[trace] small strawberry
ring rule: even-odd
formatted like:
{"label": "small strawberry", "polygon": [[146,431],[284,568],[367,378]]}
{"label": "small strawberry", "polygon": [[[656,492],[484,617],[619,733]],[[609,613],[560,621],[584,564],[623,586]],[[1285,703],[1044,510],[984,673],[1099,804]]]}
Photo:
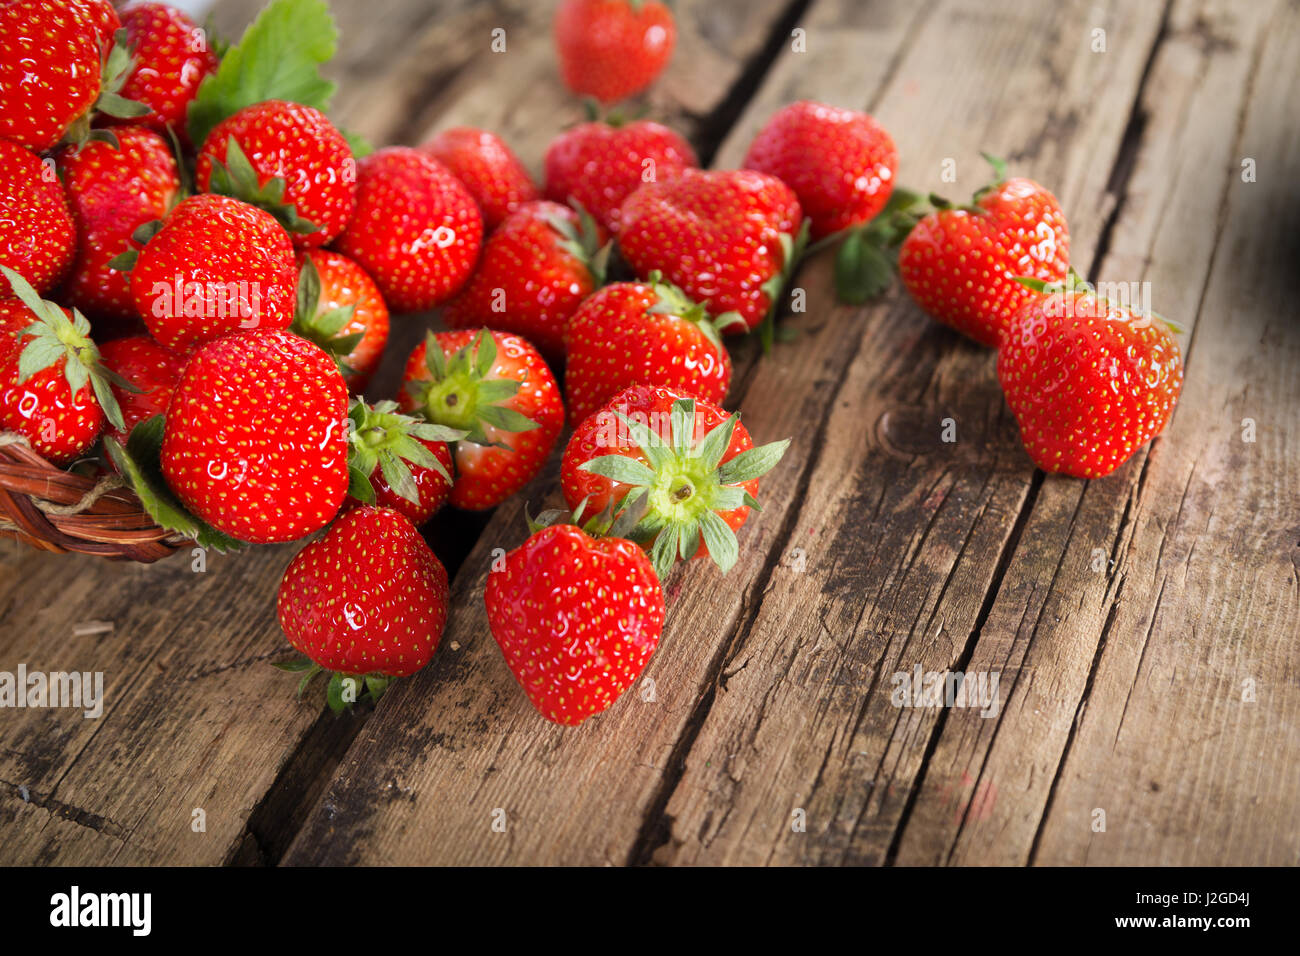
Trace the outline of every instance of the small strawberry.
{"label": "small strawberry", "polygon": [[562,490],[577,522],[612,513],[619,517],[612,532],[631,539],[649,550],[655,570],[664,578],[678,558],[711,556],[725,574],[739,558],[735,533],[757,504],[758,479],[779,461],[789,444],[788,439],[755,448],[738,415],[729,415],[715,404],[669,389],[637,385],[616,395],[604,409],[589,417],[576,429],[565,450],[562,467]]}
{"label": "small strawberry", "polygon": [[556,13],[554,29],[564,82],[576,94],[595,97],[606,104],[638,93],[652,84],[671,58],[676,36],[675,21],[669,8],[655,0],[564,0]]}
{"label": "small strawberry", "polygon": [[452,488],[452,455],[447,443],[463,439],[467,433],[396,413],[396,402],[382,401],[372,406],[356,399],[350,408],[349,501],[359,504],[375,504],[398,511],[418,526],[423,524],[447,502]]}
{"label": "small strawberry", "polygon": [[452,506],[468,510],[490,509],[524,487],[538,472],[547,459],[563,426],[564,412],[558,384],[539,352],[522,337],[499,332],[465,330],[430,334],[408,359],[400,402],[402,410],[419,412],[427,421],[466,432],[468,436],[455,444],[456,476],[450,499]]}
{"label": "small strawberry", "polygon": [[573,726],[611,706],[637,680],[659,642],[665,617],[665,602],[660,583],[644,553],[632,542],[616,538],[592,538],[573,525],[555,525],[535,532],[525,543],[505,556],[503,569],[489,573],[484,596],[489,627],[515,677],[538,712],[549,721]]}
{"label": "small strawberry", "polygon": [[390,319],[388,309],[373,280],[357,263],[332,250],[311,249],[298,255],[301,267],[297,292],[297,308],[292,330],[320,346],[336,358],[351,392],[360,393],[364,391],[381,360],[389,337]]}
{"label": "small strawberry", "polygon": [[346,416],[348,403],[346,386],[332,359],[316,345],[284,330],[262,330],[225,336],[202,346],[189,358],[169,405],[161,452],[161,468],[168,485],[188,510],[216,529],[239,540],[256,544],[292,541],[320,529],[336,515],[348,489]]}
{"label": "small strawberry", "polygon": [[552,360],[563,358],[565,328],[570,316],[603,280],[605,255],[600,255],[604,235],[592,218],[546,200],[521,205],[486,241],[479,266],[463,290],[446,305],[443,316],[448,327],[459,329],[490,327],[524,336]]}
{"label": "small strawberry", "polygon": [[485,130],[468,127],[456,127],[439,133],[420,147],[421,151],[441,162],[460,180],[479,205],[483,217],[485,233],[490,233],[510,214],[523,204],[541,198],[541,193],[523,164],[499,136]]}
{"label": "small strawberry", "polygon": [[1010,319],[998,350],[998,377],[1008,403],[1020,426],[1022,443],[1038,468],[1088,479],[1107,476],[1165,428],[1179,399],[1183,380],[1182,356],[1170,327],[1158,317],[1100,298],[1071,271],[1066,282],[1052,287],[1031,279],[1023,284],[1033,297]]}
{"label": "small strawberry", "polygon": [[209,44],[204,31],[182,11],[164,4],[144,2],[132,4],[121,11],[121,22],[126,34],[126,44],[132,55],[133,65],[121,86],[120,95],[148,107],[147,113],[132,120],[160,131],[171,127],[183,143],[188,143],[185,121],[188,109],[203,81],[217,70],[219,61]]}
{"label": "small strawberry", "polygon": [[466,283],[478,259],[482,240],[482,219],[476,203],[464,186],[440,163],[408,147],[388,147],[358,161],[355,215],[334,245],[336,249],[361,264],[378,285],[385,300],[393,311],[422,311],[436,306],[455,294]]}
{"label": "small strawberry", "polygon": [[113,394],[121,408],[124,422],[122,428],[107,427],[104,433],[125,446],[132,429],[139,423],[166,412],[170,398],[179,380],[185,364],[185,357],[159,344],[147,336],[138,335],[106,342],[99,347],[101,363],[139,391],[133,391],[117,385],[112,386]]}
{"label": "small strawberry", "polygon": [[[30,150],[0,139],[0,263],[18,272],[41,293],[53,288],[66,272],[73,259],[77,237],[73,219],[61,185],[52,165],[48,166]],[[0,295],[7,294],[7,286],[0,285]]]}
{"label": "small strawberry", "polygon": [[804,214],[810,221],[813,241],[871,219],[885,207],[893,188],[898,166],[897,148],[887,131],[868,114],[802,100],[778,110],[754,139],[742,166],[778,177],[794,191]]}
{"label": "small strawberry", "polygon": [[696,154],[689,144],[676,132],[660,124],[642,120],[623,125],[606,122],[586,122],[561,133],[548,147],[545,157],[546,198],[562,204],[579,203],[610,233],[617,234],[621,226],[621,207],[625,199],[644,183],[668,180],[698,166]]}
{"label": "small strawberry", "polygon": [[678,288],[662,282],[653,273],[651,283],[616,283],[605,287],[583,303],[569,322],[566,337],[567,364],[565,374],[566,404],[570,421],[575,427],[625,388],[643,384],[680,389],[714,403],[721,403],[726,395],[732,372],[731,363],[716,326],[702,307],[689,301]]}
{"label": "small strawberry", "polygon": [[115,267],[129,267],[131,297],[153,336],[164,345],[181,351],[232,331],[287,328],[293,320],[298,272],[290,238],[269,213],[229,197],[204,194],[183,200],[171,212],[137,255],[128,253],[114,261]]}

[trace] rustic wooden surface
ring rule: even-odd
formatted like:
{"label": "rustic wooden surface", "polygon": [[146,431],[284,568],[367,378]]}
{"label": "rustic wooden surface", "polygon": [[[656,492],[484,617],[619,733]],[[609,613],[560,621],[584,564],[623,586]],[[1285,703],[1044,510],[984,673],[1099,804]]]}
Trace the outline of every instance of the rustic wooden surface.
{"label": "rustic wooden surface", "polygon": [[[800,271],[808,311],[788,319],[800,335],[763,361],[742,344],[731,399],[757,438],[796,437],[787,458],[762,488],[765,509],[742,530],[742,560],[726,578],[698,563],[673,573],[667,632],[641,683],[604,716],[567,731],[541,722],[517,688],[486,628],[480,594],[493,551],[522,541],[521,500],[487,518],[441,517],[428,532],[455,573],[451,622],[432,666],[394,688],[376,708],[334,719],[317,692],[295,702],[287,678],[267,664],[285,653],[272,595],[292,547],[209,557],[199,573],[186,555],[147,569],[0,549],[0,669],[103,671],[106,712],[97,721],[66,711],[0,710],[0,863],[719,863],[1294,864],[1300,860],[1300,679],[1300,330],[1284,284],[1300,254],[1300,143],[1291,97],[1300,84],[1300,6],[1295,0],[1025,3],[891,0],[679,0],[680,47],[672,70],[649,96],[651,113],[685,132],[714,166],[735,166],[754,131],[778,105],[805,96],[872,111],[897,137],[906,184],[960,195],[983,181],[979,149],[998,152],[1057,192],[1070,218],[1074,264],[1094,279],[1150,282],[1156,308],[1182,325],[1188,380],[1169,431],[1108,479],[1087,483],[1033,471],[997,387],[993,356],[933,324],[899,292],[864,310],[835,305],[825,253]],[[332,2],[343,33],[336,118],[377,143],[416,142],[443,126],[468,122],[500,130],[536,171],[547,141],[581,112],[557,80],[545,4],[448,2]],[[921,669],[1001,672],[998,710],[894,708],[891,677]],[[257,11],[257,0],[222,0],[214,21],[234,33]],[[428,322],[401,319],[386,380]],[[528,492],[533,505],[557,500],[553,466]],[[507,29],[507,53],[487,53],[493,28]],[[73,633],[88,621],[112,622],[110,633]],[[944,160],[957,162],[958,183],[940,182]],[[957,442],[939,440],[946,418],[956,422]],[[805,30],[807,53],[791,49],[793,29]]]}

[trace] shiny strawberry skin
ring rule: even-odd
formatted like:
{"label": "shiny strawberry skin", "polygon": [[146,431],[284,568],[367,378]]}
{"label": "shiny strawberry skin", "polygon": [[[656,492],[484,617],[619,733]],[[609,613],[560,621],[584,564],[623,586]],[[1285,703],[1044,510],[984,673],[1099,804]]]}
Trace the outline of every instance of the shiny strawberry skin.
{"label": "shiny strawberry skin", "polygon": [[118,12],[109,0],[69,0],[70,5],[78,5],[83,8],[85,17],[93,24],[101,49],[110,47],[114,40],[116,31],[122,26]]}
{"label": "shiny strawberry skin", "polygon": [[[44,292],[54,287],[67,271],[75,255],[77,236],[75,226],[65,195],[53,168],[46,166],[31,150],[0,139],[0,263],[13,269],[34,286],[37,292]],[[13,293],[0,278],[0,298],[12,297]]]}
{"label": "shiny strawberry skin", "polygon": [[997,347],[1001,334],[1017,311],[1034,297],[1034,293],[1014,281],[1016,275],[1057,283],[1066,277],[1069,259],[1069,236],[1066,219],[1054,195],[1028,178],[1012,178],[1001,183],[975,201],[984,215],[961,208],[942,209],[926,216],[912,229],[899,250],[898,268],[905,287],[922,308],[941,322],[987,346]]}
{"label": "shiny strawberry skin", "polygon": [[472,196],[444,165],[408,147],[388,147],[358,161],[357,202],[353,217],[335,244],[336,249],[360,263],[375,280],[391,310],[403,312],[428,310],[454,295],[468,279],[478,259],[482,241],[482,217]]}
{"label": "shiny strawberry skin", "polygon": [[499,136],[489,131],[470,127],[456,127],[439,133],[420,147],[421,151],[442,163],[459,179],[479,205],[483,218],[485,232],[490,233],[521,205],[541,198],[541,194],[524,165]]}
{"label": "shiny strawberry skin", "polygon": [[324,249],[312,249],[299,254],[299,264],[308,256],[315,266],[321,279],[321,294],[317,309],[318,313],[349,306],[354,308],[352,319],[337,333],[344,338],[361,332],[362,338],[342,360],[353,371],[343,374],[350,391],[356,394],[364,392],[381,361],[390,333],[390,314],[376,284],[360,265],[340,253]]}
{"label": "shiny strawberry skin", "polygon": [[258,331],[228,335],[202,346],[189,358],[169,405],[161,455],[162,470],[168,484],[189,510],[217,529],[237,539],[253,543],[289,542],[320,529],[336,515],[348,489],[346,425],[347,388],[333,360],[317,346],[287,331]]}
{"label": "shiny strawberry skin", "polygon": [[[0,125],[0,140],[8,140],[41,153],[59,142],[70,125],[92,108],[101,90],[101,50],[96,22],[85,7],[42,0],[11,0],[0,5]],[[0,169],[8,167],[7,158]]]}
{"label": "shiny strawberry skin", "polygon": [[116,149],[106,142],[94,141],[61,152],[57,161],[79,237],[75,259],[60,292],[66,302],[93,319],[126,319],[138,315],[129,290],[129,273],[111,268],[109,262],[124,251],[140,247],[130,238],[135,230],[146,223],[166,217],[182,190],[177,167],[168,142],[158,133],[144,127],[124,127],[115,131],[120,147]]}
{"label": "shiny strawberry skin", "polygon": [[618,126],[600,122],[582,123],[560,134],[549,146],[544,160],[547,198],[564,205],[576,200],[606,229],[617,235],[621,226],[621,207],[625,199],[640,187],[653,169],[654,182],[669,180],[699,165],[694,149],[678,134],[668,127],[649,121],[637,121]]}
{"label": "shiny strawberry skin", "polygon": [[167,217],[161,230],[146,244],[132,270],[129,285],[135,307],[158,342],[182,351],[235,330],[287,328],[293,319],[297,284],[296,261],[288,234],[269,213],[229,197],[201,194],[182,201]]}
{"label": "shiny strawberry skin", "polygon": [[555,723],[572,726],[607,709],[637,680],[660,641],[665,615],[665,601],[659,581],[645,554],[632,542],[616,538],[593,539],[573,525],[556,525],[539,531],[505,557],[503,569],[489,573],[484,595],[489,626],[513,674],[540,715]]}
{"label": "shiny strawberry skin", "polygon": [[892,136],[868,114],[802,100],[780,109],[755,137],[742,166],[778,177],[795,192],[803,212],[810,222],[813,241],[876,217],[889,200],[898,172],[898,154]]}
{"label": "shiny strawberry skin", "polygon": [[168,127],[175,130],[182,143],[188,143],[186,128],[187,111],[203,80],[216,71],[219,62],[198,25],[182,11],[163,3],[133,3],[121,11],[120,16],[128,44],[134,50],[135,66],[123,84],[120,95],[150,107],[151,113],[130,122],[143,124],[160,131]]}
{"label": "shiny strawberry skin", "polygon": [[396,512],[382,507],[363,506],[342,515],[323,538],[304,547],[290,564],[281,581],[276,599],[279,622],[291,645],[326,670],[352,675],[408,676],[426,665],[436,650],[446,622],[448,606],[448,577],[445,569],[408,519]]}
{"label": "shiny strawberry skin", "polygon": [[676,38],[675,21],[668,7],[655,0],[634,5],[626,0],[563,0],[556,14],[554,32],[564,82],[573,92],[610,103],[638,93],[652,84],[671,58]]}
{"label": "shiny strawberry skin", "polygon": [[105,434],[125,445],[134,426],[157,415],[166,413],[170,398],[179,380],[185,364],[184,356],[159,344],[148,336],[132,336],[103,343],[99,347],[101,363],[142,391],[132,392],[114,384],[111,389],[121,408],[126,428],[121,430],[106,425]]}

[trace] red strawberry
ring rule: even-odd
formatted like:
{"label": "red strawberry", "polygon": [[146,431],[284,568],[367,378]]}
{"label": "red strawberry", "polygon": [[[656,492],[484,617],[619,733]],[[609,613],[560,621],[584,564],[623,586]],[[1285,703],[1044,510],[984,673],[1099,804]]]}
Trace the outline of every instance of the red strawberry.
{"label": "red strawberry", "polygon": [[408,147],[389,147],[362,159],[358,164],[357,199],[354,215],[334,247],[361,264],[376,281],[386,302],[394,311],[420,311],[434,307],[456,293],[472,273],[482,242],[482,219],[476,203],[464,186],[441,164]]}
{"label": "red strawberry", "polygon": [[491,232],[511,213],[522,204],[541,198],[541,193],[522,163],[497,134],[476,128],[456,127],[439,133],[419,148],[447,167],[464,185],[479,205],[483,218],[485,232]]}
{"label": "red strawberry", "polygon": [[61,293],[65,301],[96,319],[126,319],[138,315],[128,287],[129,274],[113,268],[108,263],[129,248],[139,248],[130,238],[137,228],[166,216],[182,190],[177,165],[167,142],[160,134],[142,127],[125,127],[116,131],[117,145],[94,141],[63,151],[58,158],[58,169],[63,180],[79,237],[76,257]]}
{"label": "red strawberry", "polygon": [[148,113],[134,120],[158,130],[171,126],[184,144],[188,142],[185,123],[188,108],[204,79],[215,72],[219,64],[218,58],[209,47],[204,31],[181,10],[159,3],[134,3],[121,11],[121,20],[135,64],[121,86],[121,95],[148,107]]}
{"label": "red strawberry", "polygon": [[987,346],[995,346],[1015,313],[1035,295],[1014,281],[1015,276],[1027,276],[1051,283],[1065,279],[1069,258],[1069,237],[1066,219],[1054,195],[1033,181],[1021,178],[1006,179],[1003,164],[993,160],[998,182],[976,193],[973,206],[953,207],[947,204],[921,219],[907,236],[899,251],[898,266],[904,285],[920,306],[937,319]]}
{"label": "red strawberry", "polygon": [[348,400],[346,386],[332,359],[319,347],[285,330],[261,330],[222,337],[199,348],[189,359],[169,405],[161,453],[161,468],[170,488],[190,511],[222,533],[253,544],[291,541],[320,529],[336,515],[348,488],[346,416]]}
{"label": "red strawberry", "polygon": [[[674,180],[643,185],[623,203],[619,245],[623,256],[641,277],[657,270],[721,320],[728,330],[756,327],[769,312],[798,256],[804,233],[802,213],[794,193],[777,178],[753,171],[686,171]],[[743,319],[744,324],[727,321],[733,312]]]}
{"label": "red strawberry", "polygon": [[802,100],[778,110],[754,139],[742,166],[778,177],[794,191],[804,214],[810,221],[813,241],[873,218],[885,207],[893,188],[899,162],[896,147],[888,132],[868,114]]}
{"label": "red strawberry", "polygon": [[670,60],[676,36],[674,19],[669,9],[657,0],[563,0],[557,12],[554,27],[564,83],[575,93],[594,97],[603,102],[612,102],[637,93],[651,85]]}
{"label": "red strawberry", "polygon": [[398,511],[418,526],[429,520],[448,500],[452,486],[452,455],[447,443],[463,438],[467,433],[396,413],[396,402],[383,401],[371,406],[358,399],[353,402],[350,412],[349,502],[375,504]]}
{"label": "red strawberry", "polygon": [[710,556],[725,573],[738,559],[738,545],[734,532],[744,523],[755,502],[759,478],[779,461],[789,444],[788,439],[755,448],[738,415],[730,415],[712,403],[669,389],[637,385],[616,395],[605,408],[580,424],[566,447],[562,467],[562,489],[576,521],[585,521],[610,510],[622,517],[611,532],[627,537],[647,547],[659,576],[664,577],[678,558]]}
{"label": "red strawberry", "polygon": [[199,189],[236,197],[270,211],[290,233],[298,248],[322,246],[340,235],[354,209],[356,168],[347,140],[318,109],[280,100],[269,100],[244,108],[222,121],[208,134],[197,157],[196,180]]}
{"label": "red strawberry", "polygon": [[[429,662],[440,640],[448,611],[448,573],[408,519],[387,508],[362,507],[342,515],[323,538],[306,545],[289,565],[278,587],[277,608],[280,624],[290,643],[318,667],[343,676],[382,678],[365,682],[375,696],[386,684],[383,677],[403,677],[416,672]],[[331,701],[339,695],[331,688]]]}
{"label": "red strawberry", "polygon": [[581,217],[571,209],[545,200],[521,205],[485,243],[480,265],[466,286],[444,308],[444,320],[451,328],[464,329],[488,326],[524,336],[550,358],[557,359],[564,356],[564,334],[567,321],[581,303],[603,281],[604,257],[598,255],[605,236],[589,215]]}
{"label": "red strawberry", "polygon": [[122,25],[118,12],[109,0],[69,0],[69,4],[82,6],[83,14],[94,25],[101,49],[106,49],[112,46],[116,32]]}
{"label": "red strawberry", "polygon": [[373,280],[357,263],[332,250],[313,249],[299,254],[300,271],[296,316],[292,327],[294,331],[318,344],[339,361],[350,391],[357,393],[364,391],[381,360],[389,337],[390,325],[389,312]]}
{"label": "red strawberry", "polygon": [[596,122],[583,123],[559,135],[548,147],[545,158],[546,197],[563,205],[576,201],[610,232],[617,234],[621,225],[621,206],[625,199],[644,183],[669,180],[699,165],[695,152],[681,136],[669,128],[650,121],[637,121],[624,125]]}
{"label": "red strawberry", "polygon": [[[0,139],[0,263],[17,271],[41,293],[55,286],[67,270],[72,261],[76,245],[76,232],[64,193],[53,167],[45,164],[32,151]],[[8,294],[7,285],[0,285],[0,298]]]}
{"label": "red strawberry", "polygon": [[454,457],[457,471],[450,501],[456,507],[469,510],[490,509],[524,487],[544,465],[563,426],[564,412],[558,384],[539,352],[523,338],[507,333],[465,330],[433,334],[413,351],[407,363],[400,403],[404,410],[417,411],[430,422],[467,432],[467,438],[457,442]]}
{"label": "red strawberry", "polygon": [[504,558],[504,568],[489,574],[484,594],[489,627],[516,679],[540,714],[549,721],[572,726],[607,709],[640,675],[660,640],[665,616],[664,596],[657,576],[643,552],[632,542],[616,538],[593,539],[573,525],[557,525],[540,530]]}
{"label": "red strawberry", "polygon": [[1022,443],[1039,469],[1085,478],[1105,477],[1126,461],[1136,449],[1163,431],[1177,403],[1183,382],[1182,355],[1171,330],[1162,319],[1098,297],[1071,272],[1068,290],[1033,296],[1009,322],[998,352],[998,375],[1006,399],[1020,426]]}
{"label": "red strawberry", "polygon": [[[41,152],[57,144],[72,124],[90,112],[101,90],[101,49],[95,23],[84,7],[44,0],[13,0],[0,4],[0,93],[0,137]],[[7,156],[0,167],[7,171],[10,161]]]}
{"label": "red strawberry", "polygon": [[104,432],[125,446],[132,429],[139,423],[166,412],[170,398],[180,378],[185,362],[184,356],[160,345],[151,338],[140,335],[105,342],[99,349],[101,363],[140,391],[131,391],[117,385],[113,385],[113,393],[121,408],[124,424],[122,428],[110,427]]}
{"label": "red strawberry", "polygon": [[186,198],[167,216],[158,232],[149,239],[131,268],[130,291],[136,307],[154,337],[161,343],[180,351],[236,330],[287,328],[293,319],[298,271],[289,237],[269,213],[235,199],[205,194]]}
{"label": "red strawberry", "polygon": [[687,300],[680,290],[663,282],[611,284],[587,300],[570,319],[566,336],[567,362],[565,376],[566,401],[570,424],[577,425],[630,385],[652,385],[677,388],[712,402],[721,403],[726,395],[732,372],[730,359],[714,324],[701,307]]}

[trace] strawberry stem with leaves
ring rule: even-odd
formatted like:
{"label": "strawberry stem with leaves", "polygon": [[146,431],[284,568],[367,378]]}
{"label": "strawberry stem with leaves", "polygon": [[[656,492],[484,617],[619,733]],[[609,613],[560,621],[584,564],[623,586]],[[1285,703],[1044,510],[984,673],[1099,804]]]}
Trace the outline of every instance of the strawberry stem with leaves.
{"label": "strawberry stem with leaves", "polygon": [[410,466],[433,469],[450,484],[453,480],[442,464],[420,440],[451,443],[466,437],[467,431],[450,428],[398,413],[396,402],[382,401],[370,406],[363,399],[356,399],[349,408],[349,495],[368,505],[376,501],[371,477],[377,468],[388,486],[394,493],[414,504],[419,504],[419,490]]}
{"label": "strawberry stem with leaves", "polygon": [[482,445],[494,445],[485,432],[485,426],[508,432],[524,432],[538,428],[538,424],[519,412],[503,405],[519,392],[521,382],[508,378],[489,378],[497,359],[497,346],[491,334],[485,329],[479,332],[471,343],[448,357],[432,332],[427,335],[425,361],[431,379],[408,383],[408,390],[420,413],[430,422],[463,431],[465,440]]}

